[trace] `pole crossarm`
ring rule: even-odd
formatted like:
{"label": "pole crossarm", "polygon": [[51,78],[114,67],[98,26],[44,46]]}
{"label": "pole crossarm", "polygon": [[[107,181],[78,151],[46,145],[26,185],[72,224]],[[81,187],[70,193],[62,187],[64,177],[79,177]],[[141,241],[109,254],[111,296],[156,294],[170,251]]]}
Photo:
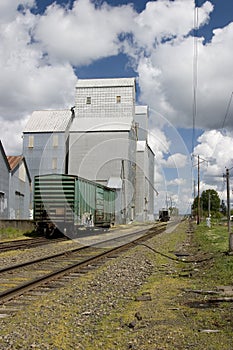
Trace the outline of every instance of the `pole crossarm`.
{"label": "pole crossarm", "polygon": [[197,157],[198,159],[198,163],[196,164],[198,167],[198,199],[197,216],[197,225],[199,225],[200,221],[201,214],[201,210],[200,195],[200,164],[205,162],[209,163],[203,158],[202,158],[198,155],[193,154],[192,157]]}

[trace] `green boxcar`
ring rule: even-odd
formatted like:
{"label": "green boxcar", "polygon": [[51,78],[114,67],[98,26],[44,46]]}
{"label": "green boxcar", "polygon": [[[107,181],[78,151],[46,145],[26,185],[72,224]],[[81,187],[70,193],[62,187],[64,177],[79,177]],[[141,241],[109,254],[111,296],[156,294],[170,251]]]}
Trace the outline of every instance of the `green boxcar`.
{"label": "green boxcar", "polygon": [[34,219],[39,230],[45,232],[47,236],[52,236],[55,229],[65,234],[69,232],[75,232],[76,228],[81,226],[94,227],[92,226],[109,227],[115,222],[115,201],[116,195],[115,190],[77,176],[58,174],[43,175],[35,176],[34,183]]}

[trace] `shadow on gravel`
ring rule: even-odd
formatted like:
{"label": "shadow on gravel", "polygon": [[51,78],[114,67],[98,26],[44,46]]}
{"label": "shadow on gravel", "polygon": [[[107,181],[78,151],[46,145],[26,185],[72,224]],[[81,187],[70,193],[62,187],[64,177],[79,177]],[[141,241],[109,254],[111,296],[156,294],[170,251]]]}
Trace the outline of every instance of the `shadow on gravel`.
{"label": "shadow on gravel", "polygon": [[189,307],[191,308],[204,309],[208,309],[217,308],[219,305],[216,303],[205,301],[192,301],[184,303],[184,305]]}

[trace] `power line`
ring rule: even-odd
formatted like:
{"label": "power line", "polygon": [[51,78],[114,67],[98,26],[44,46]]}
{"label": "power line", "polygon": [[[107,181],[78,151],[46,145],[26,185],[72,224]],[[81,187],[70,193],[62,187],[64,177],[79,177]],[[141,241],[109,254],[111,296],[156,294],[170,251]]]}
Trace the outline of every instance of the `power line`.
{"label": "power line", "polygon": [[231,94],[228,104],[226,112],[224,118],[222,126],[222,130],[223,129],[226,121],[226,119],[228,115],[232,99],[233,95],[233,92],[231,92]]}
{"label": "power line", "polygon": [[193,56],[193,103],[192,112],[193,122],[192,143],[192,154],[194,150],[195,136],[196,123],[197,109],[197,95],[198,73],[197,75],[198,67],[198,39],[197,35],[199,19],[198,18],[198,2],[197,0],[195,1],[194,12],[194,29]]}

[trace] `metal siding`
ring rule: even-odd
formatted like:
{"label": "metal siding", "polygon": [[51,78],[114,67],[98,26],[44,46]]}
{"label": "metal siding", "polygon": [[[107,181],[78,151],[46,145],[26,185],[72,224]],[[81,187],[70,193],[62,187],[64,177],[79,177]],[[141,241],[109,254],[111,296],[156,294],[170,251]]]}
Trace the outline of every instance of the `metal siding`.
{"label": "metal siding", "polygon": [[[69,175],[58,175],[48,174],[50,175],[37,176],[35,177],[34,190],[34,219],[38,221],[42,220],[45,209],[50,221],[51,220],[57,224],[63,225],[64,222],[73,222],[76,224],[81,224],[83,216],[87,213],[92,213],[95,217],[95,223],[100,224],[106,221],[104,217],[104,193],[112,192],[111,197],[114,198],[114,191],[84,179]],[[111,210],[113,211],[112,215],[114,218],[114,203],[112,203]],[[60,210],[64,208],[64,211]]]}
{"label": "metal siding", "polygon": [[[137,152],[137,162],[136,185],[136,192],[137,196],[136,203],[136,215],[138,220],[143,221],[147,220],[151,217],[153,217],[154,211],[154,190],[152,186],[150,186],[154,184],[154,155],[153,153],[145,142],[143,151],[141,147],[137,148],[141,150]],[[148,202],[146,206],[144,198],[147,198]],[[143,145],[140,142],[139,146]]]}
{"label": "metal siding", "polygon": [[3,154],[2,148],[0,144],[0,191],[5,194],[2,194],[2,196],[0,206],[0,218],[8,218],[8,214],[9,188],[9,170],[6,161],[5,154]]}
{"label": "metal siding", "polygon": [[137,158],[136,177],[136,198],[135,205],[136,219],[140,221],[143,221],[144,200],[145,196],[145,171],[144,160],[145,152],[137,152]]}
{"label": "metal siding", "polygon": [[[29,210],[31,206],[30,200],[31,200],[30,182],[27,175],[26,170],[25,173],[25,181],[22,181],[19,177],[19,166],[11,173],[10,182],[11,180],[10,193],[10,205],[9,203],[10,211],[10,219],[29,219],[30,215],[30,211]],[[19,164],[24,167],[24,165],[23,161]]]}
{"label": "metal siding", "polygon": [[70,135],[70,152],[69,173],[83,177],[94,181],[103,180],[106,184],[110,177],[114,176],[119,177],[121,172],[121,159],[129,159],[130,157],[129,152],[128,154],[129,146],[128,133],[116,133],[110,132],[108,133],[89,133],[77,134],[75,133]]}
{"label": "metal siding", "polygon": [[43,216],[43,212],[45,209],[50,219],[51,220],[56,223],[73,222],[74,214],[75,192],[75,181],[74,177],[70,177],[63,175],[47,175],[43,176],[36,176],[34,184],[34,220],[41,220]]}
{"label": "metal siding", "polygon": [[77,206],[78,211],[77,212],[77,219],[78,223],[81,223],[83,215],[86,213],[90,213],[94,216],[95,206],[95,185],[92,183],[85,180],[86,179],[77,178],[76,183],[76,196],[78,205]]}
{"label": "metal siding", "polygon": [[135,115],[134,119],[137,124],[139,125],[137,135],[138,133],[138,140],[147,141],[148,137],[148,107],[146,106],[136,106],[135,109]]}
{"label": "metal siding", "polygon": [[68,126],[71,118],[71,111],[69,110],[43,110],[41,111],[34,111],[29,119],[29,120],[25,128],[24,132],[28,133],[35,132],[64,132]]}
{"label": "metal siding", "polygon": [[[103,84],[101,85],[92,84],[84,86],[81,85],[76,88],[76,99],[75,97],[76,113],[79,118],[85,117],[94,118],[100,118],[119,117],[117,118],[127,117],[132,119],[135,112],[135,88],[134,84],[128,85],[115,85],[110,83],[109,81],[108,85]],[[121,103],[116,103],[116,96],[121,96]],[[86,101],[87,97],[91,97],[91,104],[87,104]]]}
{"label": "metal siding", "polygon": [[65,159],[66,155],[65,138],[65,133],[57,133],[58,137],[58,146],[56,147],[53,146],[53,137],[54,133],[34,133],[34,147],[29,149],[28,145],[28,141],[31,134],[24,134],[23,145],[23,153],[27,163],[30,174],[32,179],[34,179],[34,176],[41,174],[46,174],[51,173],[52,169],[52,159],[57,157],[57,169],[52,170],[55,173],[65,173]]}
{"label": "metal siding", "polygon": [[78,79],[76,86],[76,88],[93,87],[101,87],[124,86],[130,86],[134,87],[135,85],[135,78],[106,78],[104,79]]}
{"label": "metal siding", "polygon": [[135,188],[135,179],[136,173],[135,164],[136,160],[135,156],[136,152],[136,142],[134,139],[133,141],[134,132],[122,132],[116,133],[112,132],[100,133],[72,133],[70,136],[70,154],[69,173],[83,177],[107,185],[108,181],[110,177],[122,177],[122,159],[125,163],[125,177],[124,196],[122,190],[121,193],[122,199],[121,204],[118,203],[118,211],[122,210],[125,201],[127,206],[126,211],[127,221],[131,220],[131,209],[135,204],[135,196],[134,192]]}
{"label": "metal siding", "polygon": [[[154,185],[154,170],[155,172],[154,163],[154,154],[152,150],[148,147],[149,161],[149,179],[150,183]],[[155,216],[154,215],[154,204],[155,192],[151,185],[150,187],[149,185],[149,204],[148,209],[149,215]]]}
{"label": "metal siding", "polygon": [[124,117],[118,118],[113,117],[109,118],[96,118],[98,117],[93,118],[87,117],[83,118],[79,118],[79,116],[75,117],[77,118],[74,118],[73,122],[70,128],[70,132],[101,132],[106,131],[110,132],[117,131],[127,131],[129,132],[132,127],[133,119],[134,118],[126,118]]}
{"label": "metal siding", "polygon": [[96,189],[96,205],[95,218],[95,222],[96,224],[100,224],[104,222],[104,189],[99,186],[97,186]]}

